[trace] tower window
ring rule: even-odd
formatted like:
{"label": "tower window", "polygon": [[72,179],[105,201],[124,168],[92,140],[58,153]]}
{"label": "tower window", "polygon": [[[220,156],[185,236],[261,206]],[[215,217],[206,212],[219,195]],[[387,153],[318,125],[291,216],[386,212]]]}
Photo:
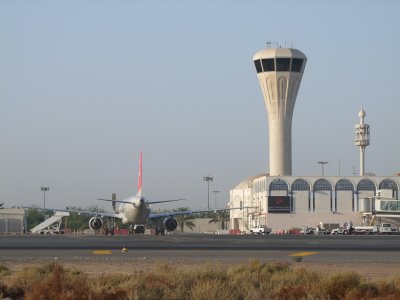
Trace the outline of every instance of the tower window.
{"label": "tower window", "polygon": [[303,61],[303,59],[295,58],[292,59],[291,71],[294,72],[301,72]]}
{"label": "tower window", "polygon": [[274,59],[262,59],[261,61],[262,63],[264,73],[265,72],[275,71],[275,68]]}
{"label": "tower window", "polygon": [[277,71],[289,71],[290,67],[290,58],[276,58]]}
{"label": "tower window", "polygon": [[262,71],[261,61],[259,60],[255,60],[254,62],[256,69],[257,73],[261,73]]}

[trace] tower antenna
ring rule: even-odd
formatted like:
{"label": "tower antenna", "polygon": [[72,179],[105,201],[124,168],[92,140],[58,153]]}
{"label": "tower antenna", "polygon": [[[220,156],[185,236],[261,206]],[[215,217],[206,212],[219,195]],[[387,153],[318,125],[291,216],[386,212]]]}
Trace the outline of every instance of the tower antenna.
{"label": "tower antenna", "polygon": [[360,123],[355,125],[355,145],[360,147],[360,176],[365,176],[365,149],[370,143],[370,134],[369,125],[364,123],[364,119],[366,115],[366,114],[362,107],[359,113]]}

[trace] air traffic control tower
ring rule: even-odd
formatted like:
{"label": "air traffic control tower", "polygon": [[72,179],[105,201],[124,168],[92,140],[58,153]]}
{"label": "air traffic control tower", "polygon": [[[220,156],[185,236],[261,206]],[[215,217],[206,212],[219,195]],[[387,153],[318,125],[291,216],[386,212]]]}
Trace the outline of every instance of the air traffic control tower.
{"label": "air traffic control tower", "polygon": [[267,48],[256,53],[253,58],[268,114],[269,130],[269,176],[292,176],[292,171],[291,134],[292,120],[295,103],[307,59],[305,55],[298,50],[289,48]]}

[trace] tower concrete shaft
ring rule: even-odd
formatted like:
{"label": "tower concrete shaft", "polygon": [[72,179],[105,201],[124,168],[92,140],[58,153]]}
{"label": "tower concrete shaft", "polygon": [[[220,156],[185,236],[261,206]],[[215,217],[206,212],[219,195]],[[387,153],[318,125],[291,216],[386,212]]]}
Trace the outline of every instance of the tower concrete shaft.
{"label": "tower concrete shaft", "polygon": [[364,123],[364,119],[366,115],[366,114],[362,107],[359,113],[360,123],[355,125],[355,145],[360,147],[360,176],[364,176],[365,174],[365,152],[366,146],[370,145],[370,132],[369,125]]}
{"label": "tower concrete shaft", "polygon": [[288,176],[292,175],[292,155],[291,150],[292,146],[291,142],[292,118],[297,95],[303,74],[307,59],[303,53],[296,49],[284,48],[267,48],[256,53],[253,58],[268,115],[269,133],[269,170],[270,176]]}

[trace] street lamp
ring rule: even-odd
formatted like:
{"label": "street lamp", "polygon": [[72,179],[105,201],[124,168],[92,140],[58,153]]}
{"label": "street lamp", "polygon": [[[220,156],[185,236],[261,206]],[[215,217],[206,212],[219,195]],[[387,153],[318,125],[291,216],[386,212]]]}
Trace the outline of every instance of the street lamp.
{"label": "street lamp", "polygon": [[324,176],[324,165],[328,163],[327,161],[320,161],[316,163],[321,164],[322,170],[322,176]]}
{"label": "street lamp", "polygon": [[42,188],[41,186],[41,191],[45,192],[44,193],[44,203],[43,208],[45,208],[45,195],[46,191],[49,191],[49,187],[47,186],[48,187],[43,186]]}
{"label": "street lamp", "polygon": [[217,209],[217,193],[221,192],[217,190],[213,191],[213,192],[215,195],[215,209]]}
{"label": "street lamp", "polygon": [[205,176],[204,178],[203,176],[203,181],[207,181],[208,187],[208,209],[210,209],[209,200],[209,184],[210,180],[211,182],[213,181],[213,177],[209,176]]}

